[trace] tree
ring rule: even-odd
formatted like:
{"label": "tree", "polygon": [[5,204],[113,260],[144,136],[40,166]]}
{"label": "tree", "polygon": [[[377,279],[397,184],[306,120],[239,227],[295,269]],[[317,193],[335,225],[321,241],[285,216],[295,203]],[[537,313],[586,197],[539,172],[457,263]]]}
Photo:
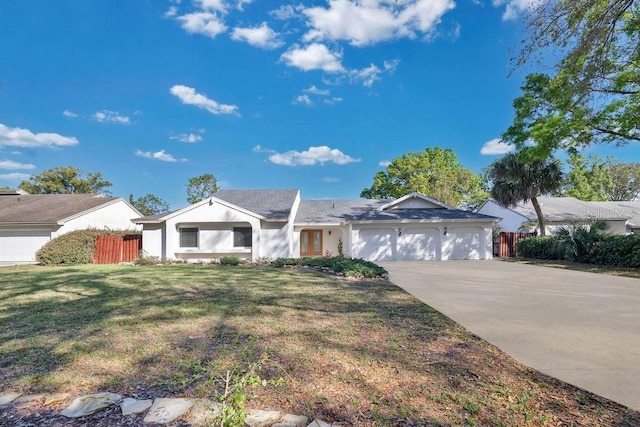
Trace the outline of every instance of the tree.
{"label": "tree", "polygon": [[366,188],[361,192],[360,197],[372,199],[395,198],[401,197],[412,192],[417,192],[427,195],[450,205],[463,207],[469,209],[473,208],[486,198],[487,194],[482,190],[480,177],[464,167],[458,162],[457,157],[452,149],[444,150],[438,147],[427,147],[425,151],[407,153],[398,158],[394,159],[385,171],[376,172],[371,188]]}
{"label": "tree", "polygon": [[217,179],[211,174],[204,174],[199,176],[193,177],[188,180],[187,189],[187,201],[192,204],[197,203],[202,200],[213,195],[214,193],[218,191]]}
{"label": "tree", "polygon": [[525,149],[520,153],[510,153],[495,161],[490,167],[490,177],[492,184],[491,195],[496,201],[504,206],[511,207],[522,201],[526,202],[531,201],[537,216],[541,235],[545,235],[545,230],[543,214],[538,200],[538,196],[559,190],[562,184],[562,173],[560,161],[552,158],[543,160],[535,159]]}
{"label": "tree", "polygon": [[131,205],[132,205],[145,216],[157,214],[162,213],[169,211],[169,204],[160,198],[152,194],[147,194],[136,199],[134,197],[132,193],[129,197],[129,201]]}
{"label": "tree", "polygon": [[609,195],[614,185],[611,173],[611,161],[605,161],[594,155],[590,155],[588,159],[574,150],[568,157],[567,162],[570,167],[569,171],[565,177],[563,187],[559,195],[571,197],[586,201],[605,201],[609,200]]}
{"label": "tree", "polygon": [[543,55],[547,57],[550,49],[561,55],[554,76],[530,74],[523,88],[523,96],[514,102],[516,117],[514,124],[505,135],[505,140],[522,148],[530,139],[536,142],[534,153],[541,158],[547,157],[556,148],[578,147],[600,142],[622,144],[640,140],[637,118],[640,112],[640,8],[635,0],[545,0],[533,8],[527,18],[528,36],[516,64],[521,65]]}
{"label": "tree", "polygon": [[611,163],[609,169],[613,184],[608,193],[608,200],[615,201],[630,201],[640,198],[640,163]]}
{"label": "tree", "polygon": [[54,194],[99,193],[109,195],[110,193],[106,188],[112,186],[111,182],[104,180],[101,173],[93,172],[84,172],[72,166],[66,166],[62,167],[57,167],[46,170],[39,174],[31,175],[29,179],[20,183],[19,188],[26,191],[31,194]]}

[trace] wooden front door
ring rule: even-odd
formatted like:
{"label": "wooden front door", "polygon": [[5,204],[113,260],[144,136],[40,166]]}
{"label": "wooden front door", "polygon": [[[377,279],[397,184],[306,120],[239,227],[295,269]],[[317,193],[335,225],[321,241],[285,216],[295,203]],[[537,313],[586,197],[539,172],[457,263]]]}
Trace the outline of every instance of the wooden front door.
{"label": "wooden front door", "polygon": [[301,231],[300,240],[300,256],[321,256],[323,252],[322,251],[322,230],[305,230]]}

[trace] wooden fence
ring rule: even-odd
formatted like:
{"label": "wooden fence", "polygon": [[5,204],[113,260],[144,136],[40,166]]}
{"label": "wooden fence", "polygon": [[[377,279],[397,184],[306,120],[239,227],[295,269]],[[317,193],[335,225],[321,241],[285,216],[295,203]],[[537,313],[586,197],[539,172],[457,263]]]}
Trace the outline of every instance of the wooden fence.
{"label": "wooden fence", "polygon": [[498,257],[505,258],[513,257],[517,257],[517,244],[520,239],[537,235],[537,233],[509,232],[501,232],[497,241],[497,251],[495,251]]}
{"label": "wooden fence", "polygon": [[117,264],[121,262],[132,262],[137,259],[142,248],[142,235],[110,236],[102,235],[97,237],[96,246],[94,252],[94,263],[99,264]]}

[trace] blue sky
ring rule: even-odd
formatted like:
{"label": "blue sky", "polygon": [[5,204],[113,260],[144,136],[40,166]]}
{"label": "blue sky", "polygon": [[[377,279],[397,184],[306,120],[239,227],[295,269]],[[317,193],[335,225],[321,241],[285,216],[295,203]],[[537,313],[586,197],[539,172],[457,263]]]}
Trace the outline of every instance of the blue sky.
{"label": "blue sky", "polygon": [[[221,188],[299,188],[304,198],[357,198],[362,189],[371,185],[374,174],[395,157],[431,146],[453,149],[463,165],[477,173],[509,148],[496,142],[513,118],[512,102],[526,73],[539,70],[523,69],[508,78],[509,62],[523,36],[521,14],[533,0],[306,0],[291,2],[256,0],[30,0],[6,0],[0,7],[0,85],[0,186],[16,186],[30,175],[57,166],[72,165],[86,171],[99,172],[112,183],[112,194],[124,197],[154,193],[175,208],[186,206],[186,185],[188,178],[210,172],[218,179]],[[640,161],[640,150],[631,146],[617,149],[602,147],[589,151],[627,161]]]}

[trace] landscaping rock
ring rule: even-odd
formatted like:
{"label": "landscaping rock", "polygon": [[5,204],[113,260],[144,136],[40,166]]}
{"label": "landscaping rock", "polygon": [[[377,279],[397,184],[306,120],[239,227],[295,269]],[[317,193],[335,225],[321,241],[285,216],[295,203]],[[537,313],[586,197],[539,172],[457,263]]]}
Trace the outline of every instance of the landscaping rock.
{"label": "landscaping rock", "polygon": [[321,420],[315,419],[306,427],[332,427],[332,424],[327,423]]}
{"label": "landscaping rock", "polygon": [[205,399],[197,399],[185,419],[194,427],[208,427],[212,425],[216,419],[221,414],[222,406],[220,403]]}
{"label": "landscaping rock", "polygon": [[194,404],[194,400],[185,398],[157,398],[144,419],[144,423],[152,423],[165,424],[177,419],[184,415]]}
{"label": "landscaping rock", "polygon": [[122,396],[114,393],[104,392],[80,397],[75,399],[66,409],[61,412],[61,415],[71,418],[77,418],[92,414],[119,402],[122,398]]}
{"label": "landscaping rock", "polygon": [[21,394],[19,393],[10,392],[6,392],[4,393],[0,393],[0,405],[3,405],[9,403],[18,398]]}
{"label": "landscaping rock", "polygon": [[71,396],[67,393],[55,393],[57,394],[52,394],[45,396],[44,405],[47,406],[56,404],[65,401]]}
{"label": "landscaping rock", "polygon": [[133,398],[127,398],[122,401],[120,406],[123,415],[137,414],[145,411],[151,407],[153,402],[151,399],[142,400],[138,400]]}
{"label": "landscaping rock", "polygon": [[288,414],[286,414],[279,422],[272,425],[272,427],[303,427],[307,426],[308,420],[307,416],[303,416]]}
{"label": "landscaping rock", "polygon": [[35,395],[20,396],[22,397],[16,398],[13,402],[13,404],[19,407],[25,407],[30,405],[34,402],[41,400],[42,400],[47,396],[44,394],[33,394]]}
{"label": "landscaping rock", "polygon": [[283,414],[278,411],[251,410],[250,410],[249,409],[245,422],[248,426],[253,427],[268,427],[279,421]]}

